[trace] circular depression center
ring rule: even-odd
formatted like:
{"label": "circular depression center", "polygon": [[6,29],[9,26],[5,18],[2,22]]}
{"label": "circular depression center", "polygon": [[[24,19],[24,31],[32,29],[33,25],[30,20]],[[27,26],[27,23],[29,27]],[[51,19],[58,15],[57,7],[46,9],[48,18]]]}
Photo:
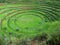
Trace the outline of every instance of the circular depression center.
{"label": "circular depression center", "polygon": [[18,17],[15,19],[15,25],[16,25],[21,28],[37,28],[41,25],[43,20],[42,19],[40,16],[36,15],[22,15]]}

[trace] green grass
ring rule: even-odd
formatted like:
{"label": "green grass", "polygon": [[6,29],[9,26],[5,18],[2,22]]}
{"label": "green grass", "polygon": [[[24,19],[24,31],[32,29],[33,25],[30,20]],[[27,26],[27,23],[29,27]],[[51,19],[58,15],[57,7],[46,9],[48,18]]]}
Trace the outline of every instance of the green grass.
{"label": "green grass", "polygon": [[[38,36],[44,34],[45,32],[48,36],[47,40],[51,38],[49,38],[51,35],[52,34],[55,32],[59,32],[60,28],[59,30],[60,24],[60,8],[58,7],[60,7],[58,4],[56,7],[56,4],[52,5],[49,4],[41,5],[40,6],[36,4],[34,5],[35,4],[31,5],[17,4],[6,4],[5,6],[1,5],[0,8],[0,36],[9,38],[14,37],[19,38],[19,40],[24,40],[28,39],[26,40],[30,39],[30,40],[34,39],[34,37],[38,35]],[[6,45],[8,45],[7,43]]]}

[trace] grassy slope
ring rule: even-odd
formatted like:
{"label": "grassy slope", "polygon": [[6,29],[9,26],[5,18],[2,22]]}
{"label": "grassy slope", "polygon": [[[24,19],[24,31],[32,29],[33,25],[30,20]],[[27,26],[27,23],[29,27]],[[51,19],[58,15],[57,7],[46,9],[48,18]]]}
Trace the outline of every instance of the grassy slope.
{"label": "grassy slope", "polygon": [[[60,22],[59,24],[60,21],[52,21],[54,22],[49,22],[45,23],[38,28],[41,28],[40,32],[42,33],[39,33],[39,32],[35,34],[36,33],[32,32],[33,33],[36,35],[37,34],[46,33],[50,34],[49,35],[57,30],[58,30],[59,26],[60,28]],[[4,11],[5,10],[2,10],[4,8],[8,10],[9,10],[9,7],[12,7],[10,8],[14,7],[18,7],[22,6],[23,7],[25,5],[15,4],[11,5],[13,4],[9,4],[2,6],[1,4],[0,9],[0,11],[1,9],[0,13]],[[2,34],[6,33],[9,37],[9,34],[7,33],[12,32],[14,33],[12,36],[16,34],[16,35],[19,34],[19,33],[8,28],[7,30],[9,31],[4,32],[6,31],[2,32]],[[2,18],[0,20],[6,16],[9,12],[10,11],[6,11],[5,13],[0,14],[0,18]],[[22,33],[22,38],[21,36],[22,39],[26,36],[34,37],[33,36],[32,34]],[[3,25],[3,27],[7,25],[5,24],[7,20],[4,20]],[[32,5],[35,6],[37,5]],[[13,28],[15,28],[14,26]],[[13,11],[14,11],[14,10],[13,9]],[[11,24],[11,26],[12,26],[12,25]],[[32,26],[32,25],[31,24],[31,26]],[[59,28],[59,30],[60,30],[60,29]]]}

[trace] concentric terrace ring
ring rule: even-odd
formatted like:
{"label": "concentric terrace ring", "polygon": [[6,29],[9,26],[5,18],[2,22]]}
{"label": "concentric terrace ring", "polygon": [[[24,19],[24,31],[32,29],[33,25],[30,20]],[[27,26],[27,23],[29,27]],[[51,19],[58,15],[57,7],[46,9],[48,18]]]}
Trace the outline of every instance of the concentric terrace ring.
{"label": "concentric terrace ring", "polygon": [[[3,13],[4,15],[5,13],[4,17],[3,17],[2,17],[1,29],[2,31],[3,32],[7,34],[8,34],[8,36],[12,34],[12,36],[20,35],[23,34],[23,36],[26,35],[22,33],[27,33],[31,34],[32,36],[36,34],[39,29],[40,31],[40,27],[47,22],[59,21],[60,20],[59,16],[60,18],[59,12],[60,14],[59,8],[54,8],[46,6],[41,6],[43,7],[39,7],[37,8],[33,7],[31,8],[27,7],[27,10],[25,6],[25,8],[15,7],[17,8],[13,7],[15,8],[7,8],[1,9],[0,15],[1,13],[2,15],[3,16]],[[58,7],[59,7],[59,6],[58,5]],[[57,17],[58,17],[58,18],[57,19]],[[7,30],[7,31],[6,32],[6,30]],[[40,32],[39,31],[39,33],[40,33]],[[32,33],[33,33],[34,34],[32,34]],[[27,34],[27,35],[28,35],[29,34]]]}

